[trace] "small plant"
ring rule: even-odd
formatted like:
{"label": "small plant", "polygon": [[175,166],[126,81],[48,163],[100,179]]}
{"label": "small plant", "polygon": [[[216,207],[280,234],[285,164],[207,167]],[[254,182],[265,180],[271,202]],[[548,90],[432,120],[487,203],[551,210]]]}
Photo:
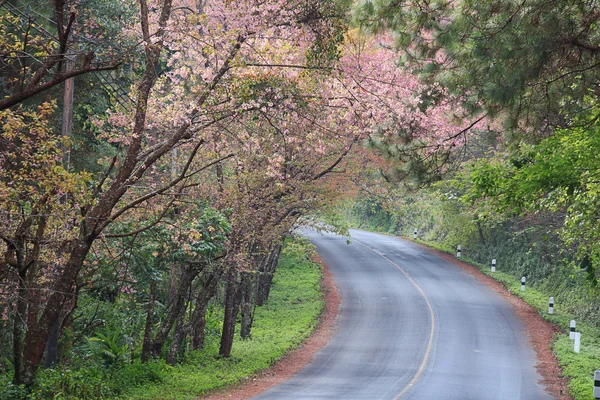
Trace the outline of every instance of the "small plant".
{"label": "small plant", "polygon": [[95,337],[88,338],[88,342],[92,357],[103,361],[103,365],[108,368],[118,367],[127,361],[129,352],[129,345],[124,338],[122,331],[119,327],[113,330],[105,333],[98,332]]}

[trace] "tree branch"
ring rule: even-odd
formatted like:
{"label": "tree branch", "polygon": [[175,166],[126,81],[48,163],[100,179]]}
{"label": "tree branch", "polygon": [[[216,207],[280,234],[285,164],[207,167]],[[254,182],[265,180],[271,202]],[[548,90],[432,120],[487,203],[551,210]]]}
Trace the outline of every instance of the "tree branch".
{"label": "tree branch", "polygon": [[233,153],[212,162],[206,165],[190,174],[186,174],[196,154],[202,144],[204,144],[204,140],[201,140],[196,146],[190,155],[186,164],[181,173],[178,177],[162,187],[154,191],[140,197],[127,204],[113,214],[102,223],[98,229],[100,233],[106,226],[129,210],[138,205],[158,195],[162,194],[180,182],[220,162],[233,156]]}
{"label": "tree branch", "polygon": [[160,215],[156,219],[156,220],[149,224],[143,227],[131,232],[120,234],[107,234],[101,236],[107,238],[122,238],[136,235],[145,231],[155,226],[162,221],[162,219],[170,209],[176,199],[174,197],[164,208]]}
{"label": "tree branch", "polygon": [[27,99],[33,96],[51,88],[63,82],[68,79],[91,72],[100,71],[114,70],[120,66],[120,63],[116,64],[113,64],[106,66],[85,67],[85,68],[69,71],[56,75],[53,79],[41,84],[32,86],[32,82],[23,90],[16,93],[0,101],[0,111],[7,109],[22,102]]}
{"label": "tree branch", "polygon": [[296,69],[319,70],[338,70],[337,68],[321,66],[297,65],[299,64],[271,64],[249,63],[244,63],[235,67],[259,67],[282,68],[292,68]]}
{"label": "tree branch", "polygon": [[570,45],[572,45],[576,47],[590,52],[596,54],[600,53],[600,46],[596,45],[592,45],[587,43],[582,42],[577,39],[571,39],[566,42],[566,43]]}
{"label": "tree branch", "polygon": [[321,178],[327,174],[332,172],[335,167],[342,161],[349,152],[353,146],[358,140],[360,136],[356,135],[354,139],[346,148],[334,163],[314,177],[313,180],[317,180]]}

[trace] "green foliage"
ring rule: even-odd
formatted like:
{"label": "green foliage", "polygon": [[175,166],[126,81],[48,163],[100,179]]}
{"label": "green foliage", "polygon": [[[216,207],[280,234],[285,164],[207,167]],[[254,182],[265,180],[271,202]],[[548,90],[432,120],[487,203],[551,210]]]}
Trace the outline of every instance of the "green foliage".
{"label": "green foliage", "polygon": [[15,386],[12,381],[12,377],[8,374],[2,374],[0,377],[0,394],[3,399],[10,400],[18,400],[26,398],[27,393],[24,386]]}
{"label": "green foliage", "polygon": [[[96,272],[90,282],[90,295],[101,302],[90,305],[90,314],[94,312],[96,306],[100,306],[100,312],[107,311],[109,315],[101,319],[115,321],[126,321],[127,326],[120,326],[128,336],[135,337],[134,329],[139,328],[145,315],[140,306],[148,300],[148,293],[151,282],[157,282],[168,290],[170,268],[173,263],[191,264],[194,268],[202,269],[210,265],[214,257],[219,256],[224,250],[231,230],[231,226],[226,215],[201,201],[185,209],[185,213],[163,218],[162,222],[134,236],[112,240],[110,244],[122,256],[118,258],[108,258],[101,252],[91,254],[88,260],[89,265],[95,267]],[[135,230],[137,221],[128,220],[114,225],[113,232],[118,234]],[[125,294],[130,296],[119,299],[121,307],[115,311],[116,315],[104,308],[103,301],[114,302]],[[161,312],[163,306],[159,299],[156,311]]]}
{"label": "green foliage", "polygon": [[347,26],[346,16],[348,5],[340,1],[329,0],[320,2],[314,9],[309,9],[303,10],[307,16],[306,18],[314,18],[315,22],[321,20],[329,22],[320,25],[318,29],[312,29],[315,34],[315,39],[306,51],[307,65],[322,67],[328,67],[335,64],[342,56],[339,46],[343,44]]}
{"label": "green foliage", "polygon": [[[124,329],[113,326],[105,327],[86,343],[81,345],[85,351],[77,365],[42,370],[31,393],[26,395],[24,389],[13,386],[10,382],[11,377],[7,374],[0,375],[0,399],[100,399],[121,397],[131,399],[192,399],[203,393],[236,383],[270,366],[292,348],[297,347],[316,327],[323,304],[321,298],[320,281],[322,274],[319,266],[308,259],[315,248],[305,239],[298,238],[287,243],[276,272],[268,304],[256,310],[252,339],[234,342],[233,357],[225,358],[218,356],[220,324],[222,320],[222,309],[218,306],[210,306],[207,315],[207,341],[204,350],[192,353],[183,364],[171,368],[160,359],[142,365],[139,361],[131,362],[129,358],[130,349]],[[99,316],[108,316],[107,311],[95,310]],[[92,303],[82,307],[92,314]]]}
{"label": "green foliage", "polygon": [[[550,132],[553,126],[569,126],[575,115],[586,114],[587,108],[584,99],[594,90],[598,77],[597,65],[600,54],[597,50],[600,33],[598,26],[598,4],[584,0],[568,1],[554,1],[536,0],[527,3],[495,0],[450,2],[441,0],[427,1],[364,0],[355,3],[353,16],[356,24],[373,31],[392,30],[397,38],[397,45],[403,50],[402,61],[426,80],[437,82],[462,98],[464,105],[473,114],[487,113],[490,117],[501,117],[517,137],[524,138]],[[525,133],[519,130],[519,122],[526,119],[529,130]]]}
{"label": "green foliage", "polygon": [[282,255],[275,276],[268,304],[257,309],[251,339],[234,342],[233,356],[226,358],[218,356],[218,336],[208,336],[204,351],[193,353],[185,363],[173,367],[160,383],[141,386],[126,393],[122,397],[130,399],[193,399],[206,392],[239,382],[268,367],[283,356],[289,349],[297,347],[314,329],[323,306],[319,282],[322,275],[319,266],[308,260],[307,251],[311,249],[310,243],[294,241],[287,243],[286,249]]}
{"label": "green foliage", "polygon": [[88,338],[90,352],[90,356],[95,359],[101,359],[105,368],[114,368],[120,366],[128,360],[128,355],[130,348],[130,346],[124,338],[120,329],[114,330],[105,330],[105,333],[98,332],[94,337]]}
{"label": "green foliage", "polygon": [[600,162],[597,156],[600,145],[600,127],[595,121],[583,127],[559,130],[551,137],[545,139],[535,146],[526,146],[504,158],[498,154],[495,160],[485,159],[475,163],[471,169],[466,172],[467,191],[463,198],[469,205],[479,201],[479,207],[500,215],[525,215],[548,210],[559,215],[564,212],[564,223],[559,232],[565,245],[577,249],[576,255],[579,262],[584,262],[591,282],[595,285],[597,281],[597,269],[600,252],[600,225],[597,216],[597,211],[600,204],[600,191],[597,184]]}
{"label": "green foliage", "polygon": [[313,229],[318,230],[323,229],[325,224],[327,230],[331,232],[335,232],[341,235],[348,235],[348,229],[349,227],[347,218],[342,210],[346,210],[352,203],[347,203],[340,205],[339,204],[324,206],[322,209],[315,213],[314,217],[302,220],[303,225],[309,226]]}
{"label": "green foliage", "polygon": [[581,349],[579,355],[573,351],[573,341],[569,339],[568,335],[559,335],[553,343],[552,348],[563,370],[563,374],[570,378],[569,385],[571,393],[575,399],[592,399],[593,381],[594,371],[598,369],[598,354],[600,354],[600,342],[598,339],[600,336],[600,330],[588,330],[578,327],[578,330],[582,330]]}
{"label": "green foliage", "polygon": [[63,367],[51,369],[45,369],[40,372],[32,389],[29,393],[22,387],[14,387],[10,381],[10,377],[6,375],[0,376],[0,398],[10,400],[40,400],[44,399],[69,400],[97,400],[117,397],[125,391],[142,385],[160,381],[164,379],[169,367],[160,361],[142,364],[137,361],[131,364],[123,364],[118,368],[109,372],[102,366],[91,363],[80,368],[72,369]]}
{"label": "green foliage", "polygon": [[97,291],[85,292],[80,295],[78,302],[78,307],[74,314],[73,326],[68,328],[61,343],[61,347],[67,356],[73,357],[75,362],[95,362],[101,360],[97,355],[105,348],[113,348],[117,355],[116,347],[124,347],[126,344],[135,348],[145,320],[145,314],[136,303],[144,299],[138,293],[127,296],[121,296],[112,301],[112,292],[103,287]]}
{"label": "green foliage", "polygon": [[[207,261],[220,254],[223,250],[231,230],[231,226],[224,212],[218,210],[202,202],[198,202],[192,206],[185,209],[185,215],[174,215],[170,218],[165,218],[162,223],[144,231],[135,236],[135,242],[123,241],[124,250],[131,254],[139,265],[154,266],[165,262],[180,261]],[[113,228],[115,233],[128,232],[135,229],[136,221],[128,221],[117,225]]]}
{"label": "green foliage", "polygon": [[382,203],[376,200],[365,198],[361,198],[353,203],[349,209],[347,216],[350,225],[356,227],[381,232],[392,232],[396,231],[398,222],[393,214],[383,208]]}
{"label": "green foliage", "polygon": [[184,246],[172,249],[171,256],[173,260],[189,258],[190,255],[195,258],[201,257],[205,260],[209,260],[223,252],[227,238],[231,231],[231,226],[226,216],[220,211],[211,207],[204,206],[199,209],[196,217],[189,221],[189,231],[183,234],[186,237],[179,237],[180,242],[183,240],[190,244],[188,247]]}

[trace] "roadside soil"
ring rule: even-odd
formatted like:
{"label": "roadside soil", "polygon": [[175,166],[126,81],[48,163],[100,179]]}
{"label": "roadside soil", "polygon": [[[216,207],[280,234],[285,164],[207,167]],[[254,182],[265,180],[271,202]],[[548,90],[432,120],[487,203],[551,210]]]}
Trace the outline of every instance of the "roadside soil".
{"label": "roadside soil", "polygon": [[316,352],[328,343],[334,332],[341,299],[331,273],[318,254],[313,260],[323,266],[323,277],[321,284],[325,305],[317,327],[310,337],[296,349],[292,350],[283,358],[277,362],[270,368],[235,386],[221,390],[199,398],[203,400],[239,400],[251,398],[288,379],[298,372],[311,361]]}
{"label": "roadside soil", "polygon": [[[239,400],[251,398],[288,379],[300,370],[311,361],[316,352],[326,345],[334,332],[340,303],[340,296],[335,285],[331,272],[317,255],[315,261],[320,263],[323,267],[324,276],[322,281],[323,297],[325,308],[320,318],[319,325],[311,336],[298,348],[292,351],[282,359],[266,370],[238,385],[200,398],[204,400]],[[536,369],[543,378],[541,382],[549,393],[558,400],[573,400],[568,393],[568,379],[562,376],[562,370],[550,348],[550,344],[553,336],[559,329],[541,317],[535,309],[521,299],[509,293],[503,285],[483,273],[476,267],[460,260],[447,253],[418,244],[445,259],[451,262],[472,275],[505,298],[514,308],[517,315],[522,321],[526,327],[529,340],[535,352],[537,360]]]}
{"label": "roadside soil", "polygon": [[529,340],[535,352],[537,360],[536,369],[543,378],[541,382],[549,393],[558,400],[573,400],[568,393],[568,378],[563,377],[562,370],[550,348],[553,335],[561,330],[542,318],[535,308],[528,304],[520,298],[511,294],[501,283],[484,274],[475,266],[459,260],[447,253],[418,244],[422,247],[426,248],[437,255],[451,262],[472,275],[505,298],[513,307],[517,315],[522,321],[526,327]]}

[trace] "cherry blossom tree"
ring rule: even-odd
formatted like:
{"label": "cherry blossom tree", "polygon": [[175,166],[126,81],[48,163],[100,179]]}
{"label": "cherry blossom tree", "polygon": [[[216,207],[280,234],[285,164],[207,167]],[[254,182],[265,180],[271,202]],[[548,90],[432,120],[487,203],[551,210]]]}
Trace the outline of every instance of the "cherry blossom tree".
{"label": "cherry blossom tree", "polygon": [[[30,385],[44,354],[44,348],[51,330],[76,303],[79,277],[92,245],[114,221],[125,217],[152,198],[176,192],[185,186],[187,181],[219,158],[213,158],[202,167],[193,162],[199,151],[212,140],[210,127],[246,111],[231,107],[233,103],[227,100],[227,88],[233,81],[235,67],[241,66],[243,53],[253,53],[249,40],[285,27],[291,35],[314,31],[319,23],[318,3],[297,4],[269,1],[194,3],[163,1],[153,4],[139,0],[139,28],[132,28],[128,35],[138,38],[144,49],[141,66],[143,71],[134,89],[136,107],[130,114],[123,110],[114,113],[108,121],[98,118],[98,124],[105,123],[103,134],[121,148],[121,156],[106,161],[104,174],[92,178],[81,173],[86,188],[77,196],[45,190],[34,181],[37,197],[27,198],[25,191],[16,201],[9,197],[3,207],[3,222],[19,221],[3,224],[3,261],[8,267],[6,281],[16,283],[15,291],[6,297],[17,299],[13,352],[15,369],[14,382]],[[174,152],[174,148],[184,160],[175,174],[160,175],[159,161]],[[56,210],[63,202],[73,216],[67,219],[69,225],[55,236],[56,227],[48,224],[47,216],[57,217]],[[24,160],[25,168],[18,170],[26,181],[36,180],[36,169],[30,160]],[[3,190],[22,191],[27,189],[17,182],[3,176]],[[4,126],[2,138],[18,146],[18,140]],[[45,148],[36,141],[30,156],[35,160]],[[35,137],[37,131],[21,126],[26,135]],[[2,162],[13,163],[12,159],[3,154]],[[195,61],[185,68],[181,60]],[[187,67],[192,76],[184,81]],[[46,253],[58,256],[45,258],[40,256]]]}
{"label": "cherry blossom tree", "polygon": [[[199,346],[206,302],[215,294],[215,286],[221,278],[226,285],[221,354],[230,355],[236,318],[242,303],[246,336],[250,332],[253,304],[264,302],[283,239],[301,219],[347,193],[349,184],[366,168],[384,168],[384,157],[365,152],[361,145],[368,141],[385,143],[400,154],[418,153],[425,157],[459,148],[463,134],[478,121],[464,121],[450,101],[426,105],[423,93],[442,89],[426,87],[397,67],[388,37],[368,38],[355,31],[346,31],[343,16],[332,2],[256,0],[241,1],[139,1],[138,24],[125,31],[129,41],[140,42],[144,52],[138,56],[140,73],[130,91],[135,98],[134,110],[117,107],[92,118],[99,139],[111,143],[118,156],[97,160],[104,172],[97,174],[65,169],[60,162],[61,139],[50,129],[51,102],[43,103],[35,114],[13,108],[2,114],[2,139],[11,151],[0,153],[0,162],[12,175],[2,174],[0,193],[2,257],[2,306],[14,305],[13,354],[16,384],[31,384],[44,354],[44,349],[53,327],[61,331],[77,304],[78,292],[92,280],[95,268],[89,252],[101,254],[96,245],[112,239],[136,237],[171,224],[177,227],[180,256],[169,270],[169,311],[158,330],[152,331],[153,310],[148,307],[143,349],[144,356],[159,355],[170,332],[176,336],[168,359],[174,363],[180,345],[187,335]],[[228,239],[221,250],[208,258],[221,257],[216,270],[206,274],[186,248],[200,243],[198,222],[188,217],[199,211],[190,204],[199,200],[228,213]],[[185,296],[191,295],[194,281],[195,308],[187,319]],[[410,149],[401,146],[408,142],[420,144]],[[156,295],[156,288],[148,287],[150,298]]]}

